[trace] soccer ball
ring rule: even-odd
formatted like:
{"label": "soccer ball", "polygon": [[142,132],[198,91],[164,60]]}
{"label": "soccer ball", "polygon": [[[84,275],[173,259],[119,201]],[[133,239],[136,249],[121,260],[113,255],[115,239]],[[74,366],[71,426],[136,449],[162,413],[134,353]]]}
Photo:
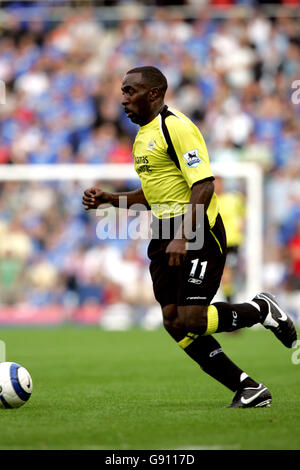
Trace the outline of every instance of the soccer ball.
{"label": "soccer ball", "polygon": [[13,362],[2,362],[0,365],[0,408],[17,408],[25,404],[29,399],[31,395],[33,386],[31,377],[28,371],[22,366]]}

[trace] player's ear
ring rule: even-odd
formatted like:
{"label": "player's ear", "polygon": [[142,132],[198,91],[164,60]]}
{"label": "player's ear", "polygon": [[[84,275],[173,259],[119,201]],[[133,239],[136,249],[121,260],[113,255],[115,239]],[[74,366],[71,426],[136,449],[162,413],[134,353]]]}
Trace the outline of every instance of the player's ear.
{"label": "player's ear", "polygon": [[155,101],[160,95],[160,89],[158,87],[154,87],[149,90],[149,97],[150,101]]}

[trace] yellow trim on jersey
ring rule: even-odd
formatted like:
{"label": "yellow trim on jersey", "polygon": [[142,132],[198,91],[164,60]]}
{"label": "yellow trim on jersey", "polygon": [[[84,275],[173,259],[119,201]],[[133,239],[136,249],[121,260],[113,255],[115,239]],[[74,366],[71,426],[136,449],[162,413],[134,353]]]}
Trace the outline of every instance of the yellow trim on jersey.
{"label": "yellow trim on jersey", "polygon": [[217,243],[221,252],[222,255],[223,253],[223,251],[220,243],[216,236],[211,229],[210,232],[213,236]]}

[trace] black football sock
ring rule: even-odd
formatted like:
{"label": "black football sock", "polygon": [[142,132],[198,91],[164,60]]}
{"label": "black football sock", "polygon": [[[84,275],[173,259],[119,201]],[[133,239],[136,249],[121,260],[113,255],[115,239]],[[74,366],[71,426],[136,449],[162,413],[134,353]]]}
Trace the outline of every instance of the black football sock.
{"label": "black football sock", "polygon": [[217,309],[218,317],[218,324],[217,328],[214,332],[228,332],[236,330],[242,328],[246,327],[250,327],[264,320],[265,317],[263,312],[261,312],[261,306],[256,302],[251,301],[246,303],[231,304],[223,302],[217,302],[212,305]]}
{"label": "black football sock", "polygon": [[228,358],[223,351],[220,345],[212,335],[207,336],[188,335],[178,343],[191,358],[196,361],[203,370],[205,372],[212,377],[234,392],[241,387],[253,386],[254,387],[260,385],[252,379]]}

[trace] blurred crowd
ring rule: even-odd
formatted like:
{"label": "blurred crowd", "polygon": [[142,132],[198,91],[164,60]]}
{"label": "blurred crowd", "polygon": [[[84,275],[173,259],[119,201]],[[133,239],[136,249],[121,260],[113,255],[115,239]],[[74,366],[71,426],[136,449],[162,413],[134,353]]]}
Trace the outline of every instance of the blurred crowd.
{"label": "blurred crowd", "polygon": [[[153,64],[166,74],[169,86],[165,102],[190,116],[204,135],[212,162],[256,162],[264,171],[264,230],[265,250],[264,287],[283,295],[292,313],[299,316],[300,270],[300,94],[300,46],[300,18],[292,15],[269,18],[258,9],[250,10],[247,18],[229,16],[222,19],[170,17],[167,8],[154,8],[151,18],[142,21],[130,19],[102,22],[88,9],[79,15],[75,13],[63,21],[49,21],[40,8],[34,9],[30,20],[24,20],[18,9],[8,5],[6,11],[8,15],[0,31],[0,78],[6,85],[6,103],[0,106],[0,164],[130,163],[132,143],[138,128],[127,119],[120,105],[120,82],[126,70],[140,65]],[[90,303],[99,304],[118,315],[129,309],[138,318],[147,313],[151,316],[155,309],[146,255],[147,241],[114,240],[105,242],[98,239],[95,228],[97,220],[94,214],[84,212],[81,205],[82,190],[87,186],[77,182],[33,183],[1,182],[0,187],[0,298],[2,305],[26,304],[40,306],[59,303],[71,308]],[[112,181],[104,186],[115,191],[134,189],[136,182]]]}

